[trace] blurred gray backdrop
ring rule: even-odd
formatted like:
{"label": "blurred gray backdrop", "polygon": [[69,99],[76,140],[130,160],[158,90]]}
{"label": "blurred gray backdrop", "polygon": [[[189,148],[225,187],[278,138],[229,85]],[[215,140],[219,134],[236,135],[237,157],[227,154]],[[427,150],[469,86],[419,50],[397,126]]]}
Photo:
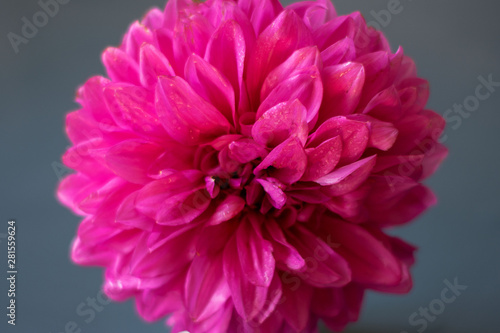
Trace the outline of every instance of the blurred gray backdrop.
{"label": "blurred gray backdrop", "polygon": [[[68,259],[68,249],[79,220],[55,201],[54,192],[59,178],[51,165],[59,160],[68,143],[63,131],[64,114],[76,107],[73,101],[76,88],[92,75],[104,72],[99,55],[107,45],[117,45],[129,24],[143,15],[152,6],[164,6],[165,0],[71,0],[26,44],[21,44],[16,55],[7,37],[8,32],[20,33],[23,17],[30,17],[40,9],[36,0],[0,0],[0,15],[0,278],[6,274],[6,245],[7,219],[17,219],[18,247],[18,307],[16,328],[6,324],[7,282],[3,277],[0,282],[0,332],[45,333],[72,332],[74,324],[83,332],[107,333],[124,332],[166,332],[163,322],[147,325],[136,315],[133,303],[111,303],[91,312],[85,303],[98,295],[102,280],[102,270],[77,267]],[[424,325],[410,326],[409,318],[421,308],[433,306],[442,314],[428,318],[426,332],[499,332],[500,232],[500,159],[498,153],[500,134],[500,87],[495,87],[485,100],[474,106],[475,111],[465,113],[448,125],[446,143],[450,149],[449,157],[439,171],[428,183],[439,197],[440,203],[412,225],[393,231],[420,247],[414,273],[415,286],[410,295],[392,296],[369,293],[360,322],[349,328],[349,332],[384,333],[415,332]],[[377,23],[387,35],[394,50],[401,44],[417,63],[420,75],[430,81],[432,90],[429,107],[442,114],[456,104],[473,103],[480,76],[500,83],[499,1],[490,0],[473,1],[459,0],[401,0],[397,10],[389,11],[397,0],[336,0],[335,4],[340,15],[360,9],[367,20]],[[446,280],[453,282],[468,286],[451,304],[439,310],[439,302]],[[87,314],[83,317],[76,312],[78,307]]]}

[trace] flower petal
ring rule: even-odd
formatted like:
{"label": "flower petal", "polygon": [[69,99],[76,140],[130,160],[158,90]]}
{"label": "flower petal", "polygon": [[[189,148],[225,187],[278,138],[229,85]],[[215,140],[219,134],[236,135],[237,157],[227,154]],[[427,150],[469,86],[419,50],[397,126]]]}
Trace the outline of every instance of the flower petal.
{"label": "flower petal", "polygon": [[161,122],[171,137],[181,143],[189,145],[195,145],[200,143],[209,141],[215,137],[229,133],[230,125],[227,120],[220,112],[194,92],[187,82],[179,77],[170,78],[164,77],[159,80],[156,90],[156,107]]}
{"label": "flower petal", "polygon": [[238,0],[238,5],[245,11],[247,15],[250,19],[254,28],[256,35],[260,35],[265,28],[274,20],[283,9],[283,8],[278,0]]}
{"label": "flower petal", "polygon": [[216,225],[223,222],[228,221],[236,217],[245,207],[245,200],[239,196],[229,195],[221,201],[217,206],[211,216],[207,222],[207,225]]}
{"label": "flower petal", "polygon": [[161,146],[146,141],[138,140],[126,140],[112,147],[106,154],[106,162],[109,168],[117,175],[130,182],[138,184],[144,184],[151,180],[148,176],[148,171],[153,162],[163,153],[163,149]]}
{"label": "flower petal", "polygon": [[276,86],[262,103],[257,112],[257,118],[261,117],[268,109],[282,102],[291,101],[298,99],[307,109],[306,121],[310,123],[316,120],[318,111],[321,105],[321,101],[323,96],[323,88],[318,67],[312,66],[307,68],[296,71],[287,79]]}
{"label": "flower petal", "polygon": [[329,186],[325,189],[327,193],[333,196],[339,196],[352,191],[361,185],[369,176],[376,162],[376,154],[335,170],[329,174],[314,181],[323,186]]}
{"label": "flower petal", "polygon": [[275,87],[292,75],[294,72],[314,66],[320,69],[322,68],[320,55],[316,46],[307,46],[309,47],[302,48],[292,53],[290,57],[285,61],[269,73],[264,82],[260,92],[260,100],[263,101]]}
{"label": "flower petal", "polygon": [[270,240],[273,247],[273,254],[278,265],[280,263],[286,265],[286,267],[292,270],[298,270],[304,267],[305,261],[297,250],[287,241],[283,232],[278,224],[273,220],[268,220],[265,224],[266,229],[270,236],[271,240]]}
{"label": "flower petal", "polygon": [[352,39],[347,37],[343,39],[328,47],[328,48],[321,52],[321,57],[325,68],[331,66],[355,60],[356,56],[356,52],[355,45]]}
{"label": "flower petal", "polygon": [[148,88],[154,88],[158,82],[158,78],[162,76],[175,76],[174,70],[166,56],[161,52],[154,46],[150,44],[142,44],[140,51],[140,59],[139,63],[140,71],[140,80],[142,85]]}
{"label": "flower petal", "polygon": [[139,74],[139,67],[138,63],[127,54],[123,51],[117,48],[110,47],[105,50],[102,56],[102,60],[106,68],[108,74],[112,81],[119,82],[128,82],[136,85],[140,85]]}
{"label": "flower petal", "polygon": [[247,83],[252,105],[259,105],[259,100],[260,88],[264,80],[273,69],[289,57],[294,51],[307,46],[314,45],[309,30],[293,10],[284,10],[259,36],[255,46],[255,50],[250,57],[248,66],[247,79]]}
{"label": "flower petal", "polygon": [[294,272],[302,279],[310,285],[322,288],[329,287],[339,287],[344,286],[351,281],[351,271],[348,264],[342,256],[337,253],[326,243],[307,229],[301,226],[297,226],[286,231],[286,236],[290,244],[295,247],[302,257],[306,262],[303,268]]}
{"label": "flower petal", "polygon": [[353,113],[360,100],[363,86],[365,81],[365,74],[363,66],[358,63],[352,63],[350,62],[325,68],[323,72],[324,94],[323,104],[319,113],[319,124],[332,117],[342,115],[347,115]]}
{"label": "flower petal", "polygon": [[[279,313],[282,315],[293,330],[292,332],[304,332],[310,318],[310,307],[312,298],[313,288],[305,283],[300,283],[299,279],[299,283],[290,285],[290,283],[283,285],[283,291],[282,302],[278,308]],[[286,280],[289,281],[297,278],[296,277],[292,277]]]}
{"label": "flower petal", "polygon": [[186,277],[185,286],[185,303],[190,317],[197,321],[201,321],[218,311],[221,307],[231,295],[230,290],[227,283],[223,277],[222,260],[222,256],[211,257],[207,255],[203,256],[195,256],[191,264]]}
{"label": "flower petal", "polygon": [[185,68],[185,78],[196,93],[212,104],[217,109],[223,114],[230,123],[234,123],[235,111],[235,97],[233,88],[228,80],[214,67],[202,58],[195,54],[192,54],[187,60]]}
{"label": "flower petal", "polygon": [[300,142],[297,138],[293,137],[288,139],[273,149],[265,159],[258,165],[254,171],[256,175],[261,171],[270,167],[273,167],[268,172],[270,176],[276,178],[286,184],[291,184],[299,180],[304,173],[307,166],[307,157]]}
{"label": "flower petal", "polygon": [[136,208],[142,213],[156,220],[158,224],[171,225],[177,225],[189,223],[203,212],[208,207],[210,200],[208,193],[203,192],[204,188],[203,176],[199,171],[189,170],[188,171],[178,172],[156,181],[151,182],[140,190],[136,202]]}
{"label": "flower petal", "polygon": [[208,43],[205,59],[216,68],[225,76],[232,86],[233,97],[233,102],[237,106],[239,105],[240,97],[242,93],[241,90],[243,86],[243,75],[246,56],[246,44],[244,34],[239,24],[233,20],[228,20],[221,24],[214,33]]}
{"label": "flower petal", "polygon": [[259,286],[252,283],[246,278],[238,254],[238,250],[236,236],[233,236],[229,241],[225,248],[223,256],[223,262],[224,276],[229,285],[234,306],[238,314],[243,317],[245,321],[249,321],[256,317],[264,306],[266,301],[266,296],[268,288],[264,286]]}
{"label": "flower petal", "polygon": [[307,168],[301,179],[303,181],[313,181],[326,175],[333,170],[339,161],[342,153],[342,142],[341,137],[337,136],[325,141],[315,148],[309,148],[305,150],[308,161]]}
{"label": "flower petal", "polygon": [[311,135],[307,144],[308,148],[316,147],[325,141],[338,135],[342,140],[342,152],[340,164],[346,164],[351,163],[359,159],[365,150],[369,139],[369,130],[366,123],[352,120],[342,116],[337,116],[326,121]]}
{"label": "flower petal", "polygon": [[399,262],[387,248],[367,230],[357,225],[332,218],[326,220],[322,227],[322,238],[339,245],[334,249],[347,261],[352,271],[352,275],[353,281],[360,283],[371,285],[376,285],[393,286],[399,283],[401,280],[402,273]]}
{"label": "flower petal", "polygon": [[255,181],[261,184],[265,192],[266,192],[271,203],[275,208],[280,209],[286,204],[287,197],[283,190],[284,185],[276,179],[272,178],[260,178]]}
{"label": "flower petal", "polygon": [[245,276],[249,282],[255,285],[265,287],[269,287],[274,273],[275,263],[272,253],[272,247],[270,243],[264,239],[261,233],[259,222],[256,217],[251,215],[246,219],[240,222],[240,226],[236,232],[236,239],[241,266]]}
{"label": "flower petal", "polygon": [[119,84],[110,84],[104,90],[104,94],[106,103],[115,122],[122,128],[138,133],[148,138],[152,136],[164,139],[167,135],[159,120],[154,107],[154,94],[146,89],[141,87],[123,84]]}
{"label": "flower petal", "polygon": [[266,111],[255,123],[252,129],[252,135],[255,141],[263,146],[274,147],[291,137],[297,137],[304,146],[307,139],[308,131],[308,126],[306,120],[306,108],[296,99],[292,101],[280,103]]}

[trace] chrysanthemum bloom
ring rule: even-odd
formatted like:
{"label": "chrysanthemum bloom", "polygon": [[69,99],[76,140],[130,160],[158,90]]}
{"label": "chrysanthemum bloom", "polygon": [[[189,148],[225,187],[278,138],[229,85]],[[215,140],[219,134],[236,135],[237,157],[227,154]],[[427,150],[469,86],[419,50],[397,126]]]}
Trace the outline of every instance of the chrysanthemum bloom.
{"label": "chrysanthemum bloom", "polygon": [[164,12],[153,8],[141,22],[133,23],[119,48],[107,48],[102,57],[108,77],[92,77],[77,92],[80,109],[67,115],[66,130],[73,145],[63,157],[65,164],[76,171],[61,182],[58,192],[60,200],[83,218],[72,249],[72,259],[80,265],[95,265],[105,267],[105,293],[116,301],[135,298],[139,315],[151,322],[165,317],[175,332],[316,332],[319,319],[333,330],[342,330],[348,322],[357,320],[366,289],[394,293],[408,293],[412,284],[409,270],[414,261],[414,247],[383,232],[384,228],[407,223],[436,202],[432,193],[420,182],[434,172],[447,153],[437,140],[445,125],[440,115],[425,109],[428,96],[428,82],[417,77],[414,63],[399,50],[394,54],[382,34],[367,26],[359,12],[339,17],[328,0],[298,2],[284,9],[277,0],[212,0],[206,1],[170,0]]}

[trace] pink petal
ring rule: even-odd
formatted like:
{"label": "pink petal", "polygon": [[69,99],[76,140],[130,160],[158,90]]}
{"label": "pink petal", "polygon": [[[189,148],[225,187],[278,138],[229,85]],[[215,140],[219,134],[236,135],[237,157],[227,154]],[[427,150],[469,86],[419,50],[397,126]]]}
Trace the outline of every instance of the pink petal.
{"label": "pink petal", "polygon": [[218,311],[221,307],[231,295],[230,290],[223,276],[222,261],[222,256],[213,257],[205,256],[195,256],[186,277],[185,286],[185,303],[190,317],[197,321],[203,320]]}
{"label": "pink petal", "polygon": [[419,178],[420,180],[428,178],[431,175],[436,171],[448,154],[448,149],[440,144],[436,144],[431,152],[426,155],[422,163],[422,172]]}
{"label": "pink petal", "polygon": [[104,157],[107,147],[103,147],[105,143],[101,140],[94,139],[79,144],[68,149],[62,158],[63,164],[70,168],[96,179],[110,178],[113,174],[106,166]]}
{"label": "pink petal", "polygon": [[143,230],[150,232],[152,231],[154,226],[155,222],[154,220],[140,213],[135,207],[135,203],[138,193],[137,191],[126,197],[120,205],[117,210],[116,217],[116,222],[124,225]]}
{"label": "pink petal", "polygon": [[96,137],[100,137],[104,135],[103,131],[96,128],[96,124],[92,118],[85,116],[85,113],[80,110],[71,112],[66,115],[65,125],[66,133],[71,142],[75,145],[88,140]]}
{"label": "pink petal", "polygon": [[326,207],[326,208],[342,217],[344,219],[351,222],[358,223],[365,222],[367,218],[367,214],[365,205],[365,201],[368,195],[370,188],[366,185],[362,185],[355,190],[340,196],[332,197],[330,196],[331,200],[322,204]]}
{"label": "pink petal", "polygon": [[368,125],[370,132],[370,138],[368,143],[368,147],[371,147],[385,151],[389,150],[394,144],[396,140],[399,133],[397,129],[392,123],[388,122],[384,122],[366,115],[355,114],[348,117],[351,119],[366,122]]}
{"label": "pink petal", "polygon": [[184,66],[187,59],[193,53],[200,56],[204,56],[209,41],[214,29],[206,17],[193,11],[189,14],[189,19],[178,20],[173,32],[172,41],[172,51],[174,56],[173,60],[169,57],[167,57],[171,60],[177,74],[183,73]]}
{"label": "pink petal", "polygon": [[338,287],[343,286],[351,281],[351,272],[347,262],[326,243],[308,230],[301,226],[297,226],[292,229],[289,229],[286,234],[289,243],[299,252],[301,256],[306,262],[304,267],[295,273],[306,282],[310,285],[322,288],[329,287]]}
{"label": "pink petal", "polygon": [[233,306],[232,302],[228,300],[225,305],[220,307],[216,312],[205,319],[200,321],[195,321],[191,318],[186,315],[185,322],[183,323],[176,323],[171,332],[179,332],[187,330],[190,332],[208,333],[213,332],[227,332],[233,312]]}
{"label": "pink petal", "polygon": [[243,83],[243,74],[246,57],[246,46],[244,33],[238,23],[232,20],[228,20],[221,24],[214,33],[208,43],[205,59],[216,68],[226,77],[232,86],[233,98],[237,107],[239,104],[240,96]]}
{"label": "pink petal", "polygon": [[82,114],[88,115],[90,119],[93,119],[109,128],[115,124],[106,105],[103,92],[105,87],[111,82],[108,79],[96,76],[89,79],[83,86],[79,88],[76,99],[83,107]]}
{"label": "pink petal", "polygon": [[265,287],[269,287],[274,273],[275,263],[272,253],[272,247],[270,243],[262,237],[258,219],[253,216],[249,216],[249,218],[240,222],[241,223],[236,233],[236,239],[241,266],[245,276],[249,282],[255,285]]}
{"label": "pink petal", "polygon": [[[160,241],[156,244],[149,245],[148,240],[152,236],[148,233],[144,234],[144,237],[134,243],[133,254],[129,262],[130,268],[130,274],[135,276],[148,277],[168,276],[174,274],[184,273],[191,263],[196,255],[196,244],[199,237],[199,229],[190,227],[190,229],[181,229],[181,232],[174,233],[173,236]],[[181,247],[183,251],[177,251]]]}
{"label": "pink petal", "polygon": [[426,80],[418,78],[408,78],[401,82],[402,83],[398,86],[399,90],[399,95],[403,109],[405,112],[410,114],[419,112],[423,110],[428,101],[430,93],[429,90],[429,82]]}
{"label": "pink petal", "polygon": [[108,74],[112,81],[119,82],[128,82],[136,85],[140,85],[139,74],[139,67],[138,63],[127,54],[123,51],[116,48],[110,47],[105,50],[102,56],[102,60],[106,68]]}
{"label": "pink petal", "polygon": [[317,189],[289,190],[286,192],[289,197],[305,203],[318,204],[322,204],[327,202],[331,199],[330,195],[324,193],[318,185]]}
{"label": "pink petal", "polygon": [[258,158],[262,158],[266,156],[268,152],[263,146],[257,143],[251,139],[240,139],[229,144],[230,158],[231,158],[243,164],[248,163]]}
{"label": "pink petal", "polygon": [[322,238],[339,245],[335,250],[348,262],[352,272],[353,281],[364,284],[392,286],[400,282],[402,273],[399,262],[385,246],[365,229],[359,226],[339,220],[330,219],[323,224],[322,233]]}
{"label": "pink petal", "polygon": [[316,147],[324,141],[339,135],[342,140],[342,153],[340,163],[345,164],[353,162],[359,159],[365,150],[369,139],[369,129],[365,123],[348,119],[345,117],[339,116],[326,120],[310,137],[307,146],[309,148]]}
{"label": "pink petal", "polygon": [[260,35],[265,28],[274,20],[283,9],[282,6],[278,0],[238,0],[238,4],[245,12],[250,19],[255,31],[256,35]]}
{"label": "pink petal", "polygon": [[168,28],[169,30],[173,30],[178,20],[181,13],[184,13],[184,10],[188,8],[192,3],[190,0],[173,0],[167,2],[163,15],[164,17],[164,26]]}
{"label": "pink petal", "polygon": [[376,165],[373,170],[373,173],[379,173],[385,170],[384,174],[396,174],[408,176],[412,175],[420,169],[424,156],[425,155],[421,154],[416,155],[400,155],[378,156]]}
{"label": "pink petal", "polygon": [[188,170],[194,168],[195,147],[187,147],[174,141],[165,141],[161,143],[164,148],[164,153],[157,158],[150,166],[148,172],[148,176],[155,179],[163,178],[173,171]]}
{"label": "pink petal", "polygon": [[136,304],[138,312],[141,316],[141,317],[150,322],[157,321],[179,308],[183,306],[182,287],[183,287],[182,283],[185,276],[183,274],[179,274],[173,281],[168,283],[158,290],[156,289],[144,290],[136,299]]}
{"label": "pink petal", "polygon": [[385,121],[389,121],[393,122],[397,120],[403,115],[402,110],[401,102],[399,97],[398,92],[394,86],[392,86],[384,90],[383,90],[373,97],[364,110],[363,113],[367,114],[378,119]]}
{"label": "pink petal", "polygon": [[391,68],[388,52],[383,51],[379,51],[359,57],[356,61],[363,64],[365,71],[365,84],[363,88],[363,94],[358,107],[362,110],[374,96],[381,91],[389,87],[392,82],[389,82]]}
{"label": "pink petal", "polygon": [[[230,239],[224,251],[223,258],[223,262],[224,276],[229,285],[234,306],[238,314],[243,317],[245,321],[249,321],[256,317],[264,306],[266,301],[266,296],[268,288],[264,286],[259,286],[251,283],[245,276],[244,270],[242,267],[238,253],[236,236]],[[272,275],[268,278],[272,279]]]}
{"label": "pink petal", "polygon": [[245,200],[239,196],[229,195],[225,198],[218,204],[207,223],[207,225],[216,225],[223,222],[228,221],[236,217],[245,207]]}
{"label": "pink petal", "polygon": [[307,166],[307,157],[300,141],[296,138],[293,137],[288,139],[273,149],[265,159],[258,165],[254,171],[254,174],[258,174],[259,172],[273,166],[273,170],[268,170],[269,176],[276,178],[286,184],[291,184],[299,180],[304,173]]}
{"label": "pink petal", "polygon": [[312,66],[307,68],[298,70],[292,74],[289,78],[277,85],[270,93],[260,106],[257,112],[257,118],[261,117],[266,111],[279,103],[297,99],[306,107],[307,111],[306,121],[309,123],[316,119],[318,111],[321,105],[321,101],[323,96],[323,88],[318,67]]}
{"label": "pink petal", "polygon": [[170,78],[164,77],[159,80],[156,90],[156,107],[160,120],[167,131],[178,142],[190,145],[195,145],[228,133],[230,128],[230,125],[227,120],[220,112],[194,92],[187,82],[179,77]]}
{"label": "pink petal", "polygon": [[234,123],[235,111],[235,94],[230,82],[214,67],[202,58],[195,54],[192,54],[187,60],[185,68],[185,78],[193,90],[211,104],[223,114],[230,123]]}
{"label": "pink petal", "polygon": [[304,267],[305,262],[300,254],[286,239],[284,234],[280,227],[274,220],[269,220],[265,222],[266,229],[271,237],[271,243],[273,247],[273,254],[276,260],[277,264],[282,263],[287,267],[292,270],[298,270]]}
{"label": "pink petal", "polygon": [[356,56],[356,51],[354,43],[352,39],[347,37],[343,39],[328,47],[328,48],[321,52],[321,56],[323,63],[324,67],[327,67],[355,60]]}
{"label": "pink petal", "polygon": [[308,161],[307,168],[301,180],[304,181],[313,181],[326,175],[333,170],[339,161],[342,153],[342,142],[341,137],[337,136],[325,141],[315,148],[309,148],[305,150]]}
{"label": "pink petal", "polygon": [[308,126],[306,120],[306,109],[296,98],[295,100],[278,104],[268,110],[257,120],[252,129],[252,135],[255,141],[263,146],[274,147],[291,137],[297,137],[304,146],[307,139],[308,133]]}
{"label": "pink petal", "polygon": [[263,178],[255,180],[260,184],[261,184],[264,190],[268,195],[268,197],[271,203],[275,208],[280,209],[286,204],[287,197],[283,190],[285,186],[280,182],[273,178]]}
{"label": "pink petal", "polygon": [[152,30],[160,28],[163,24],[163,15],[162,11],[157,8],[153,8],[148,12],[146,14],[143,18],[142,20],[142,24]]}
{"label": "pink petal", "polygon": [[340,299],[341,305],[340,311],[337,315],[332,317],[322,318],[328,328],[334,331],[343,331],[349,322],[356,322],[359,318],[360,311],[364,300],[364,288],[358,284],[352,283],[340,290],[340,292],[335,294]]}
{"label": "pink petal", "polygon": [[68,176],[62,180],[58,187],[57,194],[58,199],[65,205],[71,208],[75,214],[84,215],[83,211],[79,207],[80,202],[90,195],[92,193],[102,186],[88,177],[83,174],[79,173],[77,174],[72,174]]}
{"label": "pink petal", "polygon": [[171,65],[169,61],[163,53],[159,51],[156,47],[150,44],[142,44],[140,51],[140,59],[139,63],[140,71],[140,80],[142,85],[148,88],[154,88],[158,82],[158,78],[162,76],[175,76],[174,70]]}
{"label": "pink petal", "polygon": [[413,219],[430,207],[436,203],[436,198],[432,192],[424,186],[419,184],[410,178],[392,175],[384,176],[372,176],[373,180],[373,190],[368,199],[367,206],[369,210],[371,221],[379,225],[384,226],[400,225]]}
{"label": "pink petal", "polygon": [[312,37],[308,29],[294,11],[288,10],[284,10],[260,35],[256,42],[255,49],[249,60],[247,84],[249,92],[253,105],[258,105],[259,101],[260,88],[264,80],[271,71],[289,57],[294,51],[307,46],[313,45]]}
{"label": "pink petal", "polygon": [[262,324],[266,320],[271,317],[275,314],[275,310],[277,306],[280,302],[282,298],[282,284],[278,274],[275,273],[268,289],[267,290],[266,301],[264,305],[260,310],[257,315],[254,319],[252,324]]}
{"label": "pink petal", "polygon": [[104,90],[104,95],[106,99],[106,103],[116,123],[122,128],[139,133],[146,137],[155,136],[153,137],[165,138],[167,134],[164,129],[159,120],[154,107],[154,97],[153,93],[141,87],[121,84],[110,84]]}
{"label": "pink petal", "polygon": [[355,22],[351,17],[347,16],[339,16],[327,22],[313,32],[314,39],[320,51],[324,51],[328,47],[347,37],[353,40],[355,33]]}
{"label": "pink petal", "polygon": [[324,92],[324,97],[322,106],[319,115],[319,122],[322,123],[332,117],[340,115],[347,115],[353,113],[360,100],[363,86],[365,81],[365,72],[363,66],[357,63],[347,63],[325,68],[323,72]]}
{"label": "pink petal", "polygon": [[157,223],[169,225],[176,225],[188,223],[201,214],[207,208],[210,201],[203,192],[198,191],[204,188],[203,177],[199,171],[185,171],[175,173],[159,180],[151,182],[140,190],[136,202],[136,208],[142,213],[150,217],[155,219]]}
{"label": "pink petal", "polygon": [[154,37],[152,31],[148,28],[137,21],[130,26],[128,31],[123,40],[122,49],[135,60],[138,61],[139,59],[139,54],[141,46],[146,43],[150,44],[154,43]]}
{"label": "pink petal", "polygon": [[333,196],[337,196],[345,194],[359,187],[368,177],[376,162],[376,154],[335,170],[329,174],[314,181],[323,186],[328,186],[327,192]]}
{"label": "pink petal", "polygon": [[112,147],[106,154],[106,162],[109,168],[117,175],[130,182],[138,184],[144,184],[151,180],[148,176],[148,170],[153,162],[154,162],[163,151],[161,146],[146,141],[138,140],[127,140],[129,141],[124,141]]}
{"label": "pink petal", "polygon": [[[292,332],[303,332],[308,323],[310,316],[310,307],[312,298],[313,288],[307,284],[301,283],[297,285],[295,283],[291,285],[285,283],[283,286],[283,294],[282,298],[283,302],[279,305],[278,310],[281,315],[285,318],[286,322],[290,325],[293,330]],[[290,280],[295,278],[293,276]]]}
{"label": "pink petal", "polygon": [[253,180],[249,185],[245,186],[246,194],[246,201],[247,205],[251,206],[256,204],[261,200],[264,195],[264,192],[262,186],[255,180]]}
{"label": "pink petal", "polygon": [[315,65],[318,69],[322,68],[320,56],[319,52],[316,46],[310,46],[298,50],[292,53],[292,55],[285,61],[269,73],[264,82],[260,92],[260,100],[263,101],[269,94],[276,87],[283,81],[292,75],[290,74]]}
{"label": "pink petal", "polygon": [[337,14],[333,5],[330,0],[320,0],[318,1],[303,1],[290,4],[287,8],[292,9],[302,18],[307,26],[313,31],[321,25],[327,21],[331,20],[337,16]]}

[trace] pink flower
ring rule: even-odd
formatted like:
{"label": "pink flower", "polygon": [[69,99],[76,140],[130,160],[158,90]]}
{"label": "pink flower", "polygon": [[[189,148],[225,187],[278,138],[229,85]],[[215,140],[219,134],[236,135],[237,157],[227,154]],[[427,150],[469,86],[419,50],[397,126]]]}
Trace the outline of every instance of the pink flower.
{"label": "pink flower", "polygon": [[383,34],[368,27],[359,12],[339,17],[328,0],[298,2],[284,9],[277,0],[210,0],[206,1],[170,0],[164,12],[154,9],[131,26],[119,48],[110,47],[102,54],[108,77],[92,77],[77,92],[80,109],[67,115],[66,130],[73,145],[63,157],[64,164],[77,171],[62,181],[58,190],[59,200],[83,217],[72,250],[72,259],[79,264],[105,267],[105,293],[117,302],[134,297],[139,314],[148,322],[167,317],[174,332],[317,332],[317,322],[322,319],[332,330],[342,330],[347,323],[357,320],[365,290],[398,293],[408,293],[412,284],[409,270],[414,261],[414,247],[384,233],[384,228],[407,223],[435,203],[435,196],[420,182],[434,172],[447,153],[437,141],[445,125],[442,117],[425,108],[429,93],[427,82],[416,75],[415,63],[399,49],[393,54]]}

